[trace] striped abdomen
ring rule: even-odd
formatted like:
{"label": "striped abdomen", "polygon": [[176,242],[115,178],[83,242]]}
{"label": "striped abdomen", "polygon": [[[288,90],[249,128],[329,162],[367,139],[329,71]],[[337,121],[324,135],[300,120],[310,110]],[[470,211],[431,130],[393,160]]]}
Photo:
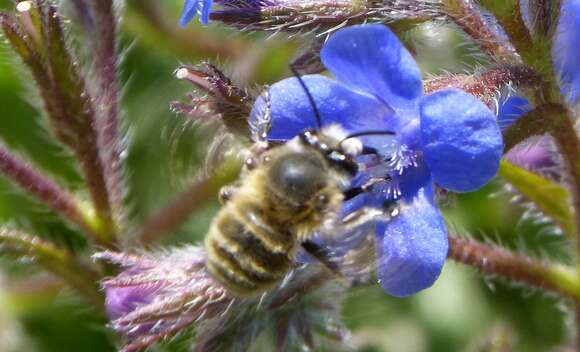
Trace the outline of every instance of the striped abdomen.
{"label": "striped abdomen", "polygon": [[258,205],[249,201],[230,202],[221,210],[213,221],[206,239],[206,246],[208,253],[208,259],[207,266],[213,277],[235,295],[244,296],[254,296],[266,291],[281,280],[290,269],[294,248],[296,244],[294,237],[286,230],[275,229],[273,225],[269,223]]}

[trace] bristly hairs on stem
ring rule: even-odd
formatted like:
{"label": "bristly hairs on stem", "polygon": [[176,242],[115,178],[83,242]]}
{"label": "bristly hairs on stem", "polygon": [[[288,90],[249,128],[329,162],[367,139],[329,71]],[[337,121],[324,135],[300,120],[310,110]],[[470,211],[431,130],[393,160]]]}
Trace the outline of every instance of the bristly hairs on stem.
{"label": "bristly hairs on stem", "polygon": [[93,63],[92,68],[96,81],[96,86],[90,87],[96,102],[96,121],[97,141],[99,148],[99,154],[103,165],[105,180],[114,220],[118,230],[123,230],[125,226],[124,202],[127,191],[124,182],[122,153],[125,148],[121,141],[119,127],[120,105],[120,96],[119,61],[117,37],[117,24],[119,20],[118,14],[113,0],[89,1],[87,8],[91,8],[91,13],[94,24],[95,33],[92,41]]}
{"label": "bristly hairs on stem", "polygon": [[461,263],[477,268],[484,274],[506,279],[511,282],[523,284],[527,286],[558,294],[576,300],[580,300],[580,282],[574,271],[558,265],[539,262],[531,258],[519,254],[511,253],[505,249],[454,236],[450,236],[449,258]]}
{"label": "bristly hairs on stem", "polygon": [[30,71],[38,87],[48,120],[57,139],[63,144],[72,150],[78,161],[90,193],[95,213],[94,224],[99,224],[95,229],[102,243],[109,243],[114,236],[114,232],[111,220],[111,212],[103,169],[96,143],[97,137],[93,125],[96,119],[92,98],[87,91],[84,77],[80,74],[76,59],[68,48],[64,35],[61,18],[53,5],[44,0],[19,2],[20,13],[15,17],[4,13],[0,14],[0,24],[8,41]]}
{"label": "bristly hairs on stem", "polygon": [[472,0],[442,0],[444,11],[448,17],[455,23],[478,45],[480,49],[498,63],[519,64],[521,60],[518,54],[508,41],[500,33],[500,28],[484,17],[478,4]]}
{"label": "bristly hairs on stem", "polygon": [[426,94],[447,88],[458,88],[470,93],[489,105],[495,100],[499,92],[507,86],[519,89],[524,92],[529,92],[531,96],[542,82],[541,76],[533,70],[523,65],[498,65],[490,68],[481,69],[471,74],[452,74],[435,77],[424,81],[423,87]]}

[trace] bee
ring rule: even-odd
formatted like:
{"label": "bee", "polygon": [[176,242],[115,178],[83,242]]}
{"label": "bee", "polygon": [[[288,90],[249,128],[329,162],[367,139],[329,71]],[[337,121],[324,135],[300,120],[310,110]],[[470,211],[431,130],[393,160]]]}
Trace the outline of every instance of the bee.
{"label": "bee", "polygon": [[[219,195],[223,205],[213,221],[205,238],[207,254],[206,266],[212,277],[234,295],[240,297],[254,297],[268,291],[281,282],[294,264],[297,251],[302,248],[316,257],[322,251],[309,240],[312,234],[323,229],[331,230],[331,224],[335,223],[343,201],[345,192],[358,170],[358,165],[355,159],[363,150],[362,143],[354,137],[375,132],[349,135],[337,125],[321,127],[320,116],[312,98],[300,76],[294,72],[310,101],[318,123],[318,130],[308,128],[286,143],[271,148],[267,147],[266,131],[271,118],[268,105],[262,121],[254,130],[259,151],[246,160],[246,170],[237,185],[224,187]],[[356,222],[349,220],[349,225],[364,223],[364,216],[357,216]],[[393,134],[387,131],[380,131],[381,134]]]}

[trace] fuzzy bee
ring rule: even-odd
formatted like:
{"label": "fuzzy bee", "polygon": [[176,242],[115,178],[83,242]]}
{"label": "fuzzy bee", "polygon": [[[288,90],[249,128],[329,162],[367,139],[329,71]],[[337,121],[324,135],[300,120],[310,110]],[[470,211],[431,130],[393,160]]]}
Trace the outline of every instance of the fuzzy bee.
{"label": "fuzzy bee", "polygon": [[[266,127],[254,129],[260,152],[246,160],[247,170],[238,185],[222,189],[220,198],[224,205],[212,222],[204,243],[208,252],[207,267],[211,275],[234,295],[242,297],[253,297],[268,291],[283,279],[293,265],[298,248],[302,248],[316,258],[325,256],[316,245],[308,240],[314,232],[331,232],[344,198],[344,193],[358,169],[355,157],[363,151],[363,146],[355,137],[366,134],[393,134],[387,131],[361,133],[348,136],[337,124],[321,128],[320,118],[312,98],[300,77],[296,75],[310,100],[317,119],[319,130],[307,129],[283,145],[266,148]],[[343,224],[347,228],[356,226],[373,214],[365,211],[354,216]],[[261,123],[267,127],[271,117],[266,113]]]}

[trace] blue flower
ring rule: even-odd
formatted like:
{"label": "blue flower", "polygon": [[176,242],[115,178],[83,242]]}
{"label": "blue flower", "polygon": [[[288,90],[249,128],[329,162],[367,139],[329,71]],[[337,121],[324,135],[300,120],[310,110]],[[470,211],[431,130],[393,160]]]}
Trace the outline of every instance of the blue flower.
{"label": "blue flower", "polygon": [[182,15],[179,22],[180,26],[184,27],[185,26],[198,15],[200,15],[200,22],[206,25],[209,21],[210,10],[212,6],[212,0],[186,0],[184,6]]}
{"label": "blue flower", "polygon": [[[469,94],[457,89],[442,90],[423,97],[420,71],[413,58],[389,29],[382,25],[360,25],[339,30],[326,42],[321,52],[321,58],[326,68],[335,76],[336,80],[319,75],[308,75],[303,78],[319,109],[323,124],[339,124],[350,133],[368,130],[388,130],[397,132],[395,136],[366,136],[361,138],[365,146],[376,149],[376,154],[362,155],[359,161],[366,168],[353,179],[351,187],[370,184],[366,191],[346,200],[343,206],[343,214],[346,215],[363,207],[383,207],[387,202],[398,201],[399,213],[390,221],[377,221],[375,228],[378,257],[378,276],[380,284],[389,294],[402,297],[413,294],[432,285],[439,275],[447,255],[448,245],[447,230],[434,198],[434,184],[452,191],[465,192],[476,190],[485,184],[496,174],[502,154],[502,137],[494,115],[484,104]],[[269,90],[272,118],[272,126],[268,138],[274,141],[284,141],[292,138],[306,128],[316,127],[314,113],[303,90],[296,78],[289,78],[272,85]],[[252,124],[264,107],[264,101],[258,98],[250,118]]]}
{"label": "blue flower", "polygon": [[570,104],[577,104],[580,100],[580,0],[564,0],[562,4],[556,35],[554,39],[552,55],[556,72],[560,75],[560,85],[562,93]]}

